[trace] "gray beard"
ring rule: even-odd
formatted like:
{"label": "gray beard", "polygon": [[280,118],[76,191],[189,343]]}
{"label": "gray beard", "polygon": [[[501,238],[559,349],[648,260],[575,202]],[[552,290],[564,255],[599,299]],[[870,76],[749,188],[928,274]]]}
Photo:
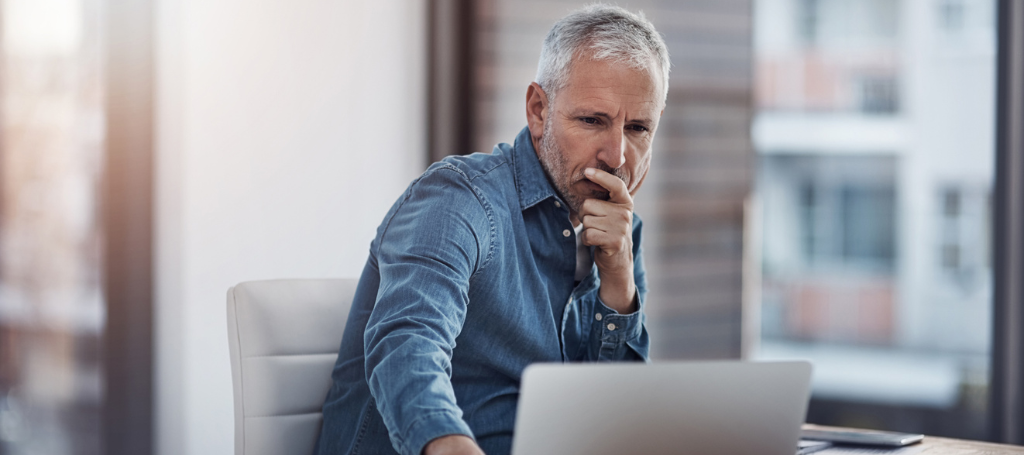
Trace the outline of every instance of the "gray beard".
{"label": "gray beard", "polygon": [[[569,207],[573,213],[579,213],[583,203],[587,198],[572,191],[572,185],[577,182],[586,179],[581,169],[573,175],[561,146],[550,132],[552,131],[551,119],[550,115],[545,121],[544,129],[545,133],[541,137],[538,145],[540,149],[538,153],[541,164],[549,180],[561,198]],[[611,168],[602,162],[598,162],[596,167],[614,175],[628,184],[624,170],[620,168]]]}

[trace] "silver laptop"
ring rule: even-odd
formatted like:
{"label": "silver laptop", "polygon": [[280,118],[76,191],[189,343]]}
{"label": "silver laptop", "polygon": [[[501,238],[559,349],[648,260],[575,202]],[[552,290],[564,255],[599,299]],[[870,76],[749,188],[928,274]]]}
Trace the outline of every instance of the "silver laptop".
{"label": "silver laptop", "polygon": [[519,399],[512,450],[513,455],[570,454],[590,455],[655,454],[732,455],[793,455],[797,450],[800,426],[804,422],[809,396],[811,365],[806,362],[755,362],[720,361],[716,362],[670,362],[647,364],[614,363],[592,364],[535,364],[525,370]]}

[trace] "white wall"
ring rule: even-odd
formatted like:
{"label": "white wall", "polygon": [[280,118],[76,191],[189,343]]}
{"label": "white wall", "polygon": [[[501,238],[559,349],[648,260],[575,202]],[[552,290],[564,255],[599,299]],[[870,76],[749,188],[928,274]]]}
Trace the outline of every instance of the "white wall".
{"label": "white wall", "polygon": [[233,454],[232,398],[226,329],[225,292],[239,281],[283,277],[358,277],[374,230],[391,203],[426,165],[424,140],[425,38],[424,5],[417,0],[360,2],[349,0],[161,0],[157,1],[157,252],[156,365],[157,446],[159,454]]}

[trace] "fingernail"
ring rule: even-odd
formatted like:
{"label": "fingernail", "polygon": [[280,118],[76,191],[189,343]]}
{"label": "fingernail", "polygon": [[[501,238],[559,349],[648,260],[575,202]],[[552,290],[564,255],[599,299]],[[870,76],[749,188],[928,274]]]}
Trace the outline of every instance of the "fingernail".
{"label": "fingernail", "polygon": [[585,171],[585,175],[589,176],[593,176],[595,172],[596,171],[592,168],[586,168]]}

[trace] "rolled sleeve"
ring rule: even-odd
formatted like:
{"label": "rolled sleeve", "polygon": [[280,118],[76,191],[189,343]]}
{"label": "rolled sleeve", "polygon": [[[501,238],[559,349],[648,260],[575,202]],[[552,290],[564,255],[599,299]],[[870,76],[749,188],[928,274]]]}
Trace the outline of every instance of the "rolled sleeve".
{"label": "rolled sleeve", "polygon": [[404,438],[394,441],[399,448],[401,453],[417,455],[422,454],[425,447],[430,441],[443,436],[454,435],[463,435],[474,438],[472,431],[459,415],[447,412],[435,412],[423,415],[413,421],[409,428],[403,432]]}
{"label": "rolled sleeve", "polygon": [[428,173],[411,187],[408,198],[397,210],[382,232],[378,254],[381,280],[375,304],[364,333],[366,379],[394,448],[402,454],[418,455],[431,439],[450,434],[463,434],[473,437],[470,428],[462,418],[451,382],[453,349],[466,317],[469,278],[481,267],[488,248],[489,217],[461,174],[451,168],[440,168]]}

